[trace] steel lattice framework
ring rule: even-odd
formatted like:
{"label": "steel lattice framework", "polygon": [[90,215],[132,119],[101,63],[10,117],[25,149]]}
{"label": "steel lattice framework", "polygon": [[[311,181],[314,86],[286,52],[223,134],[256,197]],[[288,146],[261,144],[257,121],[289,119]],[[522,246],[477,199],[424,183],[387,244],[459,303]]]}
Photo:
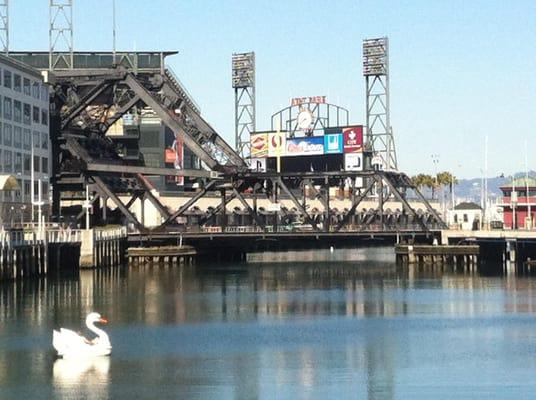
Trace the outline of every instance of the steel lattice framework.
{"label": "steel lattice framework", "polygon": [[49,69],[54,70],[59,68],[66,69],[71,69],[74,67],[73,46],[73,0],[50,0],[49,13]]}
{"label": "steel lattice framework", "polygon": [[368,146],[377,156],[381,157],[384,170],[398,170],[394,138],[390,121],[390,101],[389,78],[389,52],[388,37],[383,38],[367,39],[363,41],[363,72],[366,82],[366,120],[367,130],[366,141]]}
{"label": "steel lattice framework", "polygon": [[[106,203],[110,200],[135,231],[147,237],[159,234],[172,238],[181,229],[196,234],[219,232],[224,235],[237,229],[228,222],[227,214],[230,202],[236,199],[250,220],[249,227],[240,227],[256,235],[277,234],[281,226],[294,222],[308,226],[306,234],[372,233],[425,232],[445,227],[436,211],[432,208],[405,174],[391,171],[350,171],[286,173],[248,171],[245,161],[236,153],[200,115],[194,103],[165,67],[164,57],[174,52],[160,53],[116,53],[120,65],[114,64],[112,53],[75,53],[75,60],[88,60],[86,66],[55,70],[48,74],[52,89],[51,122],[53,214],[59,217],[62,200],[83,199],[87,186],[101,222],[106,223]],[[156,114],[204,164],[207,169],[186,170],[150,167],[142,164],[129,164],[119,156],[116,146],[105,132],[129,110],[150,107]],[[200,189],[174,211],[154,195],[147,176],[191,176],[200,182]],[[137,199],[149,201],[161,216],[161,225],[155,228],[146,228],[142,215],[135,215],[131,208]],[[181,225],[200,199],[219,192],[219,205],[208,210],[187,226]],[[352,193],[348,209],[338,210],[331,203],[330,188],[343,186],[351,181]],[[46,54],[14,52],[11,56],[43,70],[48,70]],[[292,208],[278,207],[278,211],[266,212],[257,207],[257,198],[281,206],[282,200]],[[406,198],[411,190],[427,210],[415,210]],[[365,210],[359,208],[375,189],[376,208]],[[401,208],[396,213],[385,206],[394,197]],[[312,210],[308,202],[311,196],[322,205],[322,210]],[[361,189],[355,187],[356,178],[361,178],[368,183]]]}
{"label": "steel lattice framework", "polygon": [[9,52],[9,0],[2,0],[0,3],[0,44],[2,47],[2,51],[7,55]]}
{"label": "steel lattice framework", "polygon": [[238,154],[244,158],[249,157],[250,153],[250,136],[255,130],[255,52],[247,53],[234,53],[232,56],[232,85],[235,91],[235,147]]}

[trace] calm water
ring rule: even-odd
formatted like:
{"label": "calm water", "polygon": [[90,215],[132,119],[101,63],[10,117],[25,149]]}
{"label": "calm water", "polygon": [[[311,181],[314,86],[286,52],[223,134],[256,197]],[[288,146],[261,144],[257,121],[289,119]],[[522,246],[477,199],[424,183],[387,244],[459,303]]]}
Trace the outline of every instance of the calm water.
{"label": "calm water", "polygon": [[[370,253],[358,252],[345,263],[341,254],[299,254],[294,258],[332,260],[302,263],[279,257],[271,263],[243,265],[179,267],[137,267],[100,271],[84,271],[78,275],[0,285],[0,398],[147,399],[328,399],[534,399],[536,395],[536,278],[526,277],[489,277],[398,269],[389,261],[393,256],[377,250]],[[52,329],[62,326],[82,331],[85,314],[96,309],[111,321],[107,327],[113,346],[112,357],[83,363],[55,359],[51,343]]]}

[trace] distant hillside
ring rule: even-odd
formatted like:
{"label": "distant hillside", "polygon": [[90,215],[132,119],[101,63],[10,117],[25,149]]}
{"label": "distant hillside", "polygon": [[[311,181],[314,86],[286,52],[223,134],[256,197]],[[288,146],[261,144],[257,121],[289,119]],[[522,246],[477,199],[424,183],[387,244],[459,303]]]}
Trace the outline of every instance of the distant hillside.
{"label": "distant hillside", "polygon": [[[479,203],[481,196],[482,178],[474,178],[470,179],[461,179],[454,189],[457,202],[462,199]],[[512,183],[512,176],[507,176],[505,177],[491,177],[487,179],[488,191],[488,198],[492,201],[503,195],[499,188]],[[525,172],[519,172],[515,174],[516,178],[526,176]],[[532,177],[536,176],[536,171],[529,171],[528,175]]]}
{"label": "distant hillside", "polygon": [[[483,183],[481,178],[473,178],[469,179],[459,179],[458,183],[454,188],[454,193],[457,203],[464,201],[472,201],[478,204],[480,204]],[[488,199],[493,202],[503,195],[499,187],[511,184],[512,178],[510,175],[505,177],[489,177],[487,181],[488,189]],[[422,188],[422,191],[426,198],[430,198],[431,194],[430,190]],[[444,199],[450,202],[450,193],[445,188]],[[525,176],[525,172],[519,172],[514,175],[517,178]],[[529,177],[536,177],[536,171],[529,171]]]}

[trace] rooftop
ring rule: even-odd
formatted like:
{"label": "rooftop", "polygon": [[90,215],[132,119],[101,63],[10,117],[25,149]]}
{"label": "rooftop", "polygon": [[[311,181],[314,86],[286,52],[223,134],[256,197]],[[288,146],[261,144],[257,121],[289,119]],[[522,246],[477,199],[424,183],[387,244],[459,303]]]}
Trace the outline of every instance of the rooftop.
{"label": "rooftop", "polygon": [[[124,52],[118,51],[115,55],[115,63],[132,70],[158,70],[164,67],[165,57],[179,53],[175,51],[140,51]],[[91,52],[75,51],[73,54],[73,59],[74,69],[108,69],[113,67],[114,63],[114,53],[106,51],[95,51]],[[10,51],[9,56],[39,70],[49,70],[49,51]],[[55,69],[67,69],[67,65],[63,62],[71,54],[67,52],[59,52],[55,53],[59,58],[59,61],[55,65]]]}
{"label": "rooftop", "polygon": [[502,190],[507,190],[512,188],[512,187],[524,189],[528,186],[528,187],[532,188],[536,188],[536,179],[531,177],[525,178],[527,177],[519,177],[521,178],[516,178],[512,181],[500,186],[501,191]]}
{"label": "rooftop", "polygon": [[481,207],[477,204],[473,202],[464,202],[460,203],[453,208],[456,210],[481,210]]}

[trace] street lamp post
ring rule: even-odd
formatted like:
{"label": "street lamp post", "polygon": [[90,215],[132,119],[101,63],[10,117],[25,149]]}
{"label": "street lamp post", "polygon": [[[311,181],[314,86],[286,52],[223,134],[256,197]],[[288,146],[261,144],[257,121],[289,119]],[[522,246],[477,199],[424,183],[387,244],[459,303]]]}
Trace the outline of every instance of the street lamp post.
{"label": "street lamp post", "polygon": [[512,230],[516,229],[516,209],[517,197],[517,193],[515,190],[515,186],[514,181],[515,179],[513,174],[512,179],[512,191],[511,196],[512,216]]}

